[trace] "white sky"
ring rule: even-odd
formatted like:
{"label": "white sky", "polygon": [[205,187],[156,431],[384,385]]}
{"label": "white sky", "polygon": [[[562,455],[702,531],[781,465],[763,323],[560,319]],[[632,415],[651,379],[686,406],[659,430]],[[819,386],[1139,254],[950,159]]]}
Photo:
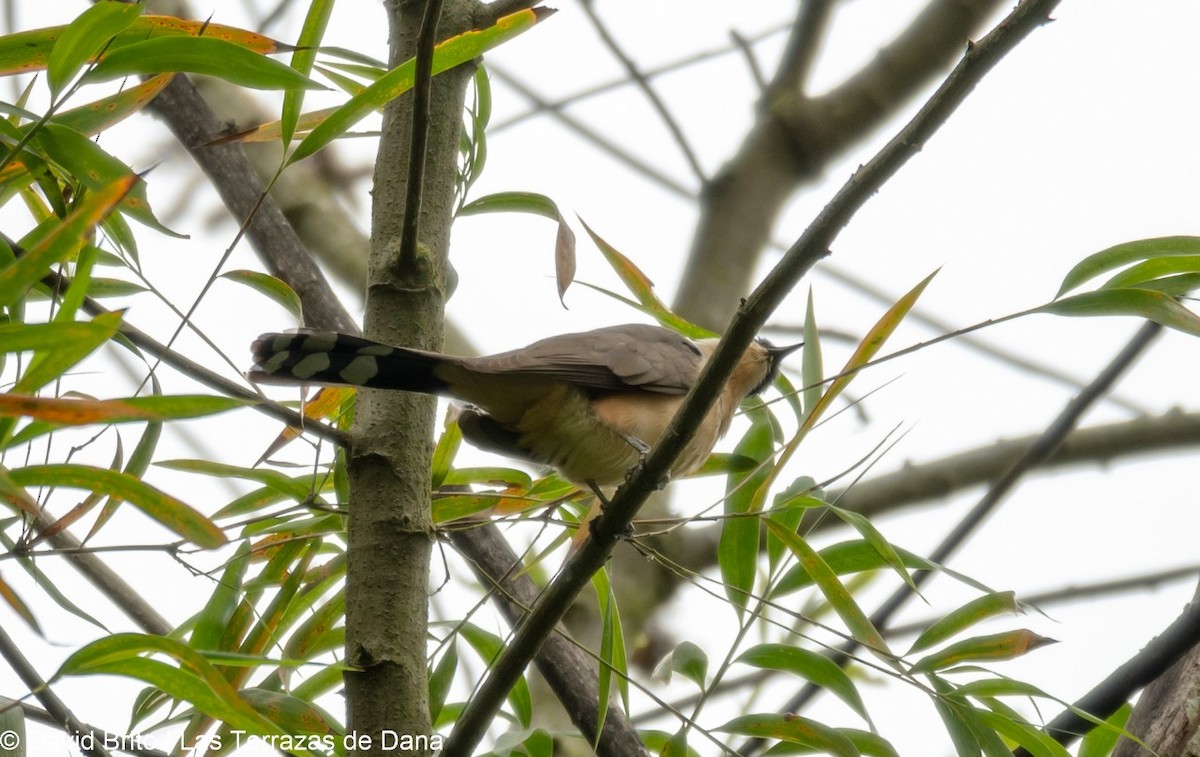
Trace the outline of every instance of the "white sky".
{"label": "white sky", "polygon": [[[861,212],[833,246],[832,264],[898,296],[941,265],[919,307],[962,327],[1048,301],[1073,262],[1108,245],[1143,237],[1196,233],[1200,167],[1196,129],[1200,72],[1192,54],[1200,7],[1184,0],[1143,3],[1065,0],[1055,18],[998,66],[936,137]],[[1194,451],[1030,478],[950,564],[996,589],[1031,592],[1195,562],[1197,467]],[[909,430],[880,471],[1042,429],[1069,399],[1069,392],[949,344],[869,371],[853,387],[858,395],[898,378],[866,402],[869,424],[846,412],[818,430],[788,472],[828,479],[870,450],[896,423]],[[521,189],[548,194],[633,259],[670,301],[695,222],[695,207],[629,171],[546,117],[491,136],[488,165],[475,193]],[[552,281],[553,227],[546,221],[483,216],[456,225],[452,259],[461,280],[447,312],[485,352],[514,347],[545,335],[640,318],[578,284],[560,308]],[[1149,640],[1176,615],[1194,588],[1187,581],[1138,595],[1060,605],[994,627],[1025,625],[1062,642],[996,669],[1072,700]],[[180,243],[139,231],[146,271],[164,289],[188,304],[232,237],[233,224],[212,218],[213,200],[182,186],[187,160],[171,149],[159,123],[137,118],[100,141],[138,170],[162,161],[149,178],[152,203],[161,211],[188,197],[187,212],[168,223],[193,237]],[[727,44],[731,28],[748,36],[790,21],[795,2],[719,3],[705,1],[599,5],[614,34],[644,68]],[[655,81],[711,175],[732,152],[753,118],[754,91],[743,59],[733,54]],[[575,3],[562,3],[559,14],[487,58],[550,99],[622,75]],[[983,338],[1087,379],[1107,363],[1139,325],[1131,319],[1066,319],[1041,316],[986,330]],[[672,141],[638,93],[628,86],[572,107],[570,112],[684,183],[695,184]],[[1168,333],[1117,387],[1154,413],[1177,407],[1195,411],[1200,342]],[[815,74],[829,86],[875,51],[920,2],[843,2]],[[929,701],[908,686],[864,685],[864,695],[882,733],[906,756],[951,753]],[[197,319],[238,364],[256,333],[293,325],[281,310],[261,307],[242,289],[219,281]],[[203,421],[171,434],[172,457],[210,456],[237,465],[254,460],[278,429],[247,414]],[[12,564],[0,563],[4,578],[34,603],[52,644],[38,641],[5,609],[3,622],[48,674],[71,649],[95,637],[95,631],[50,605]],[[137,554],[111,558],[176,623],[198,608],[211,583]],[[884,310],[817,271],[777,314],[784,323],[801,321],[806,288],[813,287],[820,324],[862,332]],[[782,242],[795,238],[838,186],[894,132],[898,121],[830,167],[822,184],[797,197],[774,231]],[[934,510],[889,516],[877,524],[896,545],[927,552],[981,494],[975,490]],[[700,642],[716,664],[732,629],[732,610],[687,593],[664,616],[678,621],[679,638]],[[82,679],[55,687],[85,720],[121,731],[135,685]],[[385,56],[380,3],[342,0],[327,42]],[[150,479],[210,513],[233,497],[226,483],[156,471]],[[927,617],[969,599],[970,595],[940,579],[903,617]],[[16,4],[19,28],[64,22],[85,4]],[[579,226],[579,280],[619,288]],[[106,533],[107,543],[155,541],[163,535],[127,515]],[[105,606],[62,565],[39,563],[94,612]],[[130,311],[129,321],[164,338],[175,326],[146,303]],[[496,81],[494,123],[526,110],[521,96]],[[195,5],[216,23],[246,24],[242,3]],[[338,146],[344,164],[368,163],[374,142],[358,140]],[[839,725],[863,725],[826,697],[813,713]],[[936,335],[925,328],[904,326],[890,344],[898,348]],[[784,39],[776,34],[755,49],[769,72]],[[1130,417],[1109,403],[1089,413],[1088,424]],[[830,342],[825,365],[840,366],[849,349]],[[23,690],[7,670],[2,670],[0,694]],[[369,185],[354,186],[365,228]],[[715,497],[706,487],[679,485],[705,504]],[[293,40],[296,19],[267,33]],[[230,267],[258,267],[243,248]],[[714,727],[728,719],[715,707],[703,720]],[[295,444],[288,459],[310,460],[308,448]],[[782,688],[762,709],[791,694]],[[109,613],[114,630],[128,624]]]}

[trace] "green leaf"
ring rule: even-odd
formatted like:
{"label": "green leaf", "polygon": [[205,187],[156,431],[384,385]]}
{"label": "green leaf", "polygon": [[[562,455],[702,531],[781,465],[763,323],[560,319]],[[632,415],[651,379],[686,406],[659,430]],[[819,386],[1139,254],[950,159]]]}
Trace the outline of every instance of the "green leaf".
{"label": "green leaf", "polygon": [[138,181],[136,177],[130,176],[114,182],[98,191],[90,192],[61,222],[56,224],[12,264],[0,270],[0,307],[10,307],[54,265],[65,260],[80,249],[97,224],[113,210]]}
{"label": "green leaf", "polygon": [[858,642],[881,655],[884,660],[895,666],[896,662],[884,639],[855,601],[828,563],[798,535],[773,521],[767,519],[766,524],[772,536],[782,541],[797,558]]}
{"label": "green leaf", "polygon": [[157,96],[173,78],[175,74],[161,74],[123,89],[119,92],[75,108],[58,113],[52,117],[51,122],[67,127],[86,135],[93,136],[116,124],[140,110]]}
{"label": "green leaf", "polygon": [[86,83],[105,81],[135,74],[151,75],[167,72],[183,72],[212,76],[240,86],[258,89],[321,89],[325,88],[289,66],[229,41],[209,36],[197,37],[178,36],[153,38],[111,50],[82,80]]}
{"label": "green leaf", "polygon": [[[105,313],[90,322],[77,322],[41,324],[0,324],[0,353],[32,350],[35,354],[28,367],[11,390],[14,394],[33,392],[57,378],[113,336],[120,326],[121,312]],[[11,401],[20,404],[20,398]]]}
{"label": "green leaf", "polygon": [[[87,645],[70,656],[55,675],[55,679],[68,675],[112,674],[135,678],[149,683],[181,701],[189,702],[201,711],[230,725],[257,734],[277,734],[282,732],[247,704],[217,670],[200,655],[180,642],[166,637],[139,634],[123,633],[109,636]],[[140,656],[146,653],[164,653],[181,663],[179,668]]]}
{"label": "green leaf", "polygon": [[1200,237],[1188,236],[1166,237],[1138,240],[1117,245],[1093,254],[1074,266],[1065,277],[1056,297],[1057,298],[1086,281],[1110,270],[1140,261],[1156,258],[1200,255]]}
{"label": "green leaf", "polygon": [[443,655],[429,675],[429,686],[430,716],[432,722],[437,722],[445,702],[458,667],[457,645],[455,639],[451,638],[447,644],[447,648]]}
{"label": "green leaf", "polygon": [[[500,638],[471,623],[456,624],[458,631],[486,663],[490,665],[503,650],[504,644]],[[526,680],[523,675],[508,693],[508,702],[513,708],[519,722],[530,723],[532,716],[532,699]]]}
{"label": "green leaf", "polygon": [[274,276],[261,272],[249,270],[235,270],[224,273],[220,277],[249,287],[266,296],[283,307],[294,317],[299,321],[303,321],[301,297],[285,282]]}
{"label": "green leaf", "polygon": [[[311,0],[291,61],[291,67],[299,73],[307,77],[310,73],[317,55],[317,47],[323,37],[334,6],[334,0]],[[305,91],[301,89],[290,89],[285,94],[282,108],[281,123],[282,142],[286,147],[291,141],[304,99]]]}
{"label": "green leaf", "polygon": [[739,617],[745,612],[757,575],[760,540],[760,518],[753,515],[759,508],[754,496],[771,471],[769,462],[774,453],[774,435],[765,409],[760,407],[749,413],[753,423],[735,448],[735,454],[754,460],[758,466],[745,474],[734,473],[727,478],[724,512],[728,517],[722,521],[717,557],[726,594]]}
{"label": "green leaf", "polygon": [[1103,725],[1095,727],[1085,735],[1081,742],[1077,757],[1107,757],[1111,754],[1122,734],[1133,710],[1132,706],[1126,703],[1108,718],[1104,721]]}
{"label": "green leaf", "polygon": [[229,560],[208,601],[197,617],[190,638],[190,647],[199,650],[216,650],[233,615],[241,600],[243,583],[250,558],[250,544],[244,541],[239,544],[236,552]]}
{"label": "green leaf", "polygon": [[750,648],[735,660],[755,667],[781,671],[797,675],[831,692],[848,705],[867,722],[871,724],[871,719],[860,695],[850,678],[839,665],[824,655],[799,647],[783,644],[764,643]]}
{"label": "green leaf", "polygon": [[227,542],[223,532],[209,519],[181,501],[126,473],[106,469],[70,464],[49,464],[29,466],[11,471],[10,476],[15,483],[24,486],[40,485],[76,488],[103,494],[130,502],[152,518],[183,538],[202,547],[217,547]]}
{"label": "green leaf", "polygon": [[1115,289],[1135,287],[1140,288],[1170,274],[1193,273],[1200,273],[1200,255],[1184,255],[1175,257],[1157,257],[1132,266],[1112,277],[1101,286],[1102,289]]}
{"label": "green leaf", "polygon": [[49,158],[92,190],[99,190],[113,182],[125,180],[133,182],[131,188],[118,205],[120,211],[149,227],[175,238],[187,238],[187,236],[173,231],[161,224],[154,215],[149,205],[146,184],[135,175],[127,165],[101,148],[98,144],[77,131],[57,123],[47,123],[37,133],[35,140]]}
{"label": "green leaf", "polygon": [[815,315],[813,292],[810,288],[803,330],[804,347],[801,355],[802,359],[803,404],[805,411],[810,413],[820,399],[824,377],[823,359],[820,341],[820,334]]}
{"label": "green leaf", "polygon": [[817,748],[837,757],[858,757],[861,753],[848,738],[835,729],[813,720],[793,714],[753,714],[736,718],[713,730],[763,738],[770,738]]}
{"label": "green leaf", "polygon": [[19,416],[30,417],[54,426],[175,420],[207,416],[250,405],[250,401],[227,397],[202,395],[148,396],[106,400],[70,399],[7,394],[0,396],[0,416]]}
{"label": "green leaf", "polygon": [[47,75],[52,94],[56,99],[64,87],[71,81],[81,68],[107,45],[113,37],[131,25],[141,15],[142,5],[117,2],[110,0],[100,0],[87,9],[62,31],[49,55],[47,66]]}
{"label": "green leaf", "polygon": [[1032,725],[1016,712],[1009,710],[1000,712],[981,710],[977,710],[976,714],[981,722],[1001,735],[1024,748],[1034,757],[1070,757],[1069,752],[1049,735],[1037,727]]}
{"label": "green leaf", "polygon": [[514,191],[487,195],[469,203],[459,210],[458,216],[466,216],[497,212],[517,212],[534,214],[547,218],[558,223],[555,250],[555,262],[556,278],[560,303],[563,299],[566,290],[573,281],[576,268],[576,254],[575,235],[566,223],[564,218],[557,205],[547,196],[535,193]]}
{"label": "green leaf", "polygon": [[1141,288],[1128,289],[1108,289],[1085,293],[1053,301],[1033,311],[1073,317],[1092,316],[1132,315],[1143,317],[1163,326],[1175,329],[1194,336],[1200,336],[1200,317],[1166,294]]}
{"label": "green leaf", "polygon": [[[333,717],[311,703],[289,694],[257,687],[250,687],[237,692],[240,697],[284,733],[294,735],[311,735],[333,737],[342,735],[342,730]],[[342,740],[334,738],[334,743],[340,744]],[[326,740],[320,740],[320,744],[326,744]]]}
{"label": "green leaf", "polygon": [[1055,643],[1055,640],[1040,636],[1028,630],[1018,630],[971,638],[953,644],[938,652],[928,656],[917,662],[909,671],[914,674],[941,670],[968,661],[991,661],[1013,659],[1046,644]]}
{"label": "green leaf", "polygon": [[[301,142],[288,160],[288,164],[297,162],[315,153],[346,132],[363,118],[413,87],[415,75],[415,60],[411,59],[394,69],[353,97],[312,130]],[[541,18],[547,15],[547,9],[538,9],[519,11],[499,19],[496,24],[486,29],[469,31],[451,38],[436,46],[433,58],[433,75],[438,74],[477,57],[486,51],[529,29]]]}
{"label": "green leaf", "polygon": [[669,683],[673,672],[677,672],[697,685],[702,692],[707,687],[707,674],[709,662],[706,654],[702,648],[689,641],[683,641],[672,650],[671,654],[664,658],[655,668],[655,677]]}
{"label": "green leaf", "polygon": [[985,619],[1002,614],[1014,614],[1023,610],[1016,600],[1014,591],[990,593],[967,603],[931,625],[916,639],[910,649],[909,654],[937,645],[963,630]]}
{"label": "green leaf", "polygon": [[862,535],[865,541],[870,544],[883,556],[887,563],[913,591],[920,596],[920,592],[897,551],[866,517],[859,513],[847,510],[830,504],[829,509],[842,520],[850,525]]}

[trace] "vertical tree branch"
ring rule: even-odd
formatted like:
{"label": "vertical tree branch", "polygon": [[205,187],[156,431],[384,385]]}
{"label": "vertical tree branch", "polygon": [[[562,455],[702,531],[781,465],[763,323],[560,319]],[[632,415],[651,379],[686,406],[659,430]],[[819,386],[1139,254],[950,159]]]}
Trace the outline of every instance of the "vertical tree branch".
{"label": "vertical tree branch", "polygon": [[[351,496],[346,593],[347,661],[363,670],[346,674],[347,731],[373,738],[368,754],[384,754],[380,736],[386,730],[417,736],[431,732],[427,691],[426,654],[428,583],[433,527],[430,514],[429,491],[435,400],[423,395],[362,390],[358,394],[352,446],[348,461]],[[449,230],[455,203],[457,155],[470,67],[461,67],[436,77],[429,88],[424,180],[419,189],[408,185],[417,102],[411,95],[399,98],[385,109],[375,176],[365,334],[382,341],[431,349],[441,348]],[[415,56],[427,6],[422,1],[387,2],[391,66]],[[472,0],[452,0],[443,7],[440,27],[445,36],[467,30],[477,4]],[[400,239],[406,224],[418,224],[419,233],[410,258],[400,254]],[[421,192],[419,218],[408,217],[410,190]]]}

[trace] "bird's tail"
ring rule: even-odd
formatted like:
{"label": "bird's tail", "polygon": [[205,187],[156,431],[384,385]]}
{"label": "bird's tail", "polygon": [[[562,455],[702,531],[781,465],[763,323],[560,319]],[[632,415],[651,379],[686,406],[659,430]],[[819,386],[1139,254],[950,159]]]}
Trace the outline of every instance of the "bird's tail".
{"label": "bird's tail", "polygon": [[441,395],[449,386],[437,374],[438,368],[451,359],[436,353],[391,346],[354,336],[332,332],[302,330],[288,333],[270,333],[260,336],[252,345],[254,364],[246,376],[255,383],[296,384],[332,384],[403,390]]}

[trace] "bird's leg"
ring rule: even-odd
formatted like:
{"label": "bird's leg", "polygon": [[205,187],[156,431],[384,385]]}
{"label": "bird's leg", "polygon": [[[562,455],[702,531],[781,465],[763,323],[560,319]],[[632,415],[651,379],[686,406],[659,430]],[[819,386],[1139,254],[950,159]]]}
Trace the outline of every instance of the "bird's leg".
{"label": "bird's leg", "polygon": [[585,482],[588,487],[597,498],[601,506],[601,510],[607,509],[610,504],[609,500],[596,482],[592,480],[589,480]]}
{"label": "bird's leg", "polygon": [[[638,452],[638,460],[636,464],[630,467],[626,473],[626,481],[629,481],[637,475],[643,467],[647,457],[652,447],[639,438],[635,436],[618,432],[623,439]],[[669,481],[669,476],[665,476],[662,480],[658,481],[655,488],[661,491]]]}

